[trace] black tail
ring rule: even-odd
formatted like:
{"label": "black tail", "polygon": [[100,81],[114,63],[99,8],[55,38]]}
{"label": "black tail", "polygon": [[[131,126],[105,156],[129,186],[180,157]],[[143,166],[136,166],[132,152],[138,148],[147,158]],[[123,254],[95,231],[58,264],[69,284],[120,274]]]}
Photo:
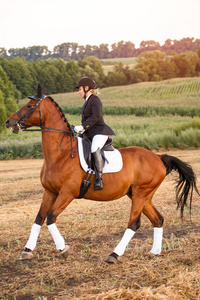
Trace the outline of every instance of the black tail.
{"label": "black tail", "polygon": [[175,157],[164,154],[165,155],[161,155],[161,159],[166,168],[166,173],[167,175],[173,170],[179,173],[179,179],[177,180],[176,191],[177,210],[180,206],[181,212],[181,218],[183,218],[183,216],[184,206],[188,206],[187,201],[188,197],[190,201],[189,205],[190,211],[191,214],[192,198],[194,189],[199,194],[196,184],[196,177],[192,168],[189,164],[186,163]]}

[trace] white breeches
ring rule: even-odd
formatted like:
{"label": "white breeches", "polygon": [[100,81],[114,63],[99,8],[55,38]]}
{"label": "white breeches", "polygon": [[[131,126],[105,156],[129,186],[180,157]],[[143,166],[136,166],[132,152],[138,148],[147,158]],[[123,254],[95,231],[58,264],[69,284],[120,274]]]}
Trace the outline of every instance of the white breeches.
{"label": "white breeches", "polygon": [[107,135],[103,135],[97,134],[99,135],[95,135],[92,140],[91,151],[92,153],[96,152],[98,148],[102,149],[102,148],[105,144],[108,138],[108,136]]}

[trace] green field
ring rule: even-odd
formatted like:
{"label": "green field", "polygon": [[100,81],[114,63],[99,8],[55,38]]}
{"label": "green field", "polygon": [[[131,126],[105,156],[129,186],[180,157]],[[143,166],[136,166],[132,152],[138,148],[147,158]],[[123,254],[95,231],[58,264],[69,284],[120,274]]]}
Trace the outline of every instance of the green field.
{"label": "green field", "polygon": [[123,63],[121,64],[126,65],[135,64],[137,60],[137,57],[128,57],[126,58],[113,58],[105,59],[101,59],[101,62],[103,66],[108,65],[114,65],[116,63]]}
{"label": "green field", "polygon": [[[185,78],[183,79],[176,79],[157,82],[141,83],[127,86],[113,87],[107,88],[100,90],[100,97],[103,103],[104,111],[104,118],[107,124],[111,126],[117,135],[113,137],[113,144],[117,148],[134,145],[141,146],[151,150],[168,149],[190,149],[200,147],[200,78]],[[41,157],[41,134],[37,132],[21,132],[17,135],[12,134],[8,129],[1,138],[0,145],[0,159],[4,159],[22,157]],[[51,95],[63,109],[70,124],[79,125],[81,118],[81,108],[83,104],[83,100],[76,92],[74,93]],[[28,99],[20,100],[20,107],[26,103]]]}
{"label": "green field", "polygon": [[105,74],[106,74],[107,76],[108,72],[112,72],[115,64],[121,63],[125,66],[129,66],[130,69],[134,67],[136,65],[137,61],[137,57],[129,57],[127,58],[121,58],[105,59],[101,59],[101,63]]}
{"label": "green field", "polygon": [[[200,80],[199,76],[194,78],[174,79],[164,81],[156,82],[151,82],[134,84],[125,86],[104,88],[99,90],[100,94],[99,95],[102,101],[104,107],[114,106],[125,107],[139,107],[143,106],[162,107],[171,107],[194,108],[199,108],[200,92]],[[83,100],[76,91],[75,93],[59,94],[51,96],[59,103],[61,107],[81,107],[83,104]],[[26,100],[25,100],[20,103],[26,104]]]}

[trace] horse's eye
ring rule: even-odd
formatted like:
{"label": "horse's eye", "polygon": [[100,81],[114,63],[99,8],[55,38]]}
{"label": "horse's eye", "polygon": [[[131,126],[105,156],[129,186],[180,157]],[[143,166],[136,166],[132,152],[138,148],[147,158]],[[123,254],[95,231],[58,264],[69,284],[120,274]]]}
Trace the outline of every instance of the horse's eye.
{"label": "horse's eye", "polygon": [[27,105],[27,108],[31,108],[32,107],[29,103],[29,105]]}

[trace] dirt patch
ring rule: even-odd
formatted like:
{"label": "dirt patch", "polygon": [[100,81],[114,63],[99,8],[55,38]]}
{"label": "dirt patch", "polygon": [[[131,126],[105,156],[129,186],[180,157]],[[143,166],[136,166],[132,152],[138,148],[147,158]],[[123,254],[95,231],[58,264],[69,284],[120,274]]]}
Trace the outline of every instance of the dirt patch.
{"label": "dirt patch", "polygon": [[[109,203],[95,202],[88,200],[74,200],[64,212],[58,218],[57,225],[66,242],[70,247],[70,253],[66,261],[61,258],[55,247],[46,225],[42,227],[37,246],[34,252],[34,260],[21,262],[18,259],[28,238],[42,199],[42,188],[39,177],[42,164],[42,160],[22,160],[18,161],[0,161],[0,209],[1,213],[0,234],[0,287],[0,299],[44,299],[64,300],[69,299],[107,299],[196,299],[200,299],[200,205],[199,197],[194,193],[192,215],[190,219],[189,210],[185,209],[184,220],[180,220],[180,212],[176,210],[176,205],[174,187],[175,174],[167,177],[154,196],[154,204],[165,219],[162,255],[151,258],[147,253],[152,247],[153,228],[146,217],[142,215],[142,224],[127,248],[125,253],[119,260],[117,265],[106,264],[104,260],[114,249],[126,229],[130,211],[130,201],[127,196]],[[167,153],[177,157],[191,164],[198,178],[200,174],[200,150],[189,151],[172,151]]]}

